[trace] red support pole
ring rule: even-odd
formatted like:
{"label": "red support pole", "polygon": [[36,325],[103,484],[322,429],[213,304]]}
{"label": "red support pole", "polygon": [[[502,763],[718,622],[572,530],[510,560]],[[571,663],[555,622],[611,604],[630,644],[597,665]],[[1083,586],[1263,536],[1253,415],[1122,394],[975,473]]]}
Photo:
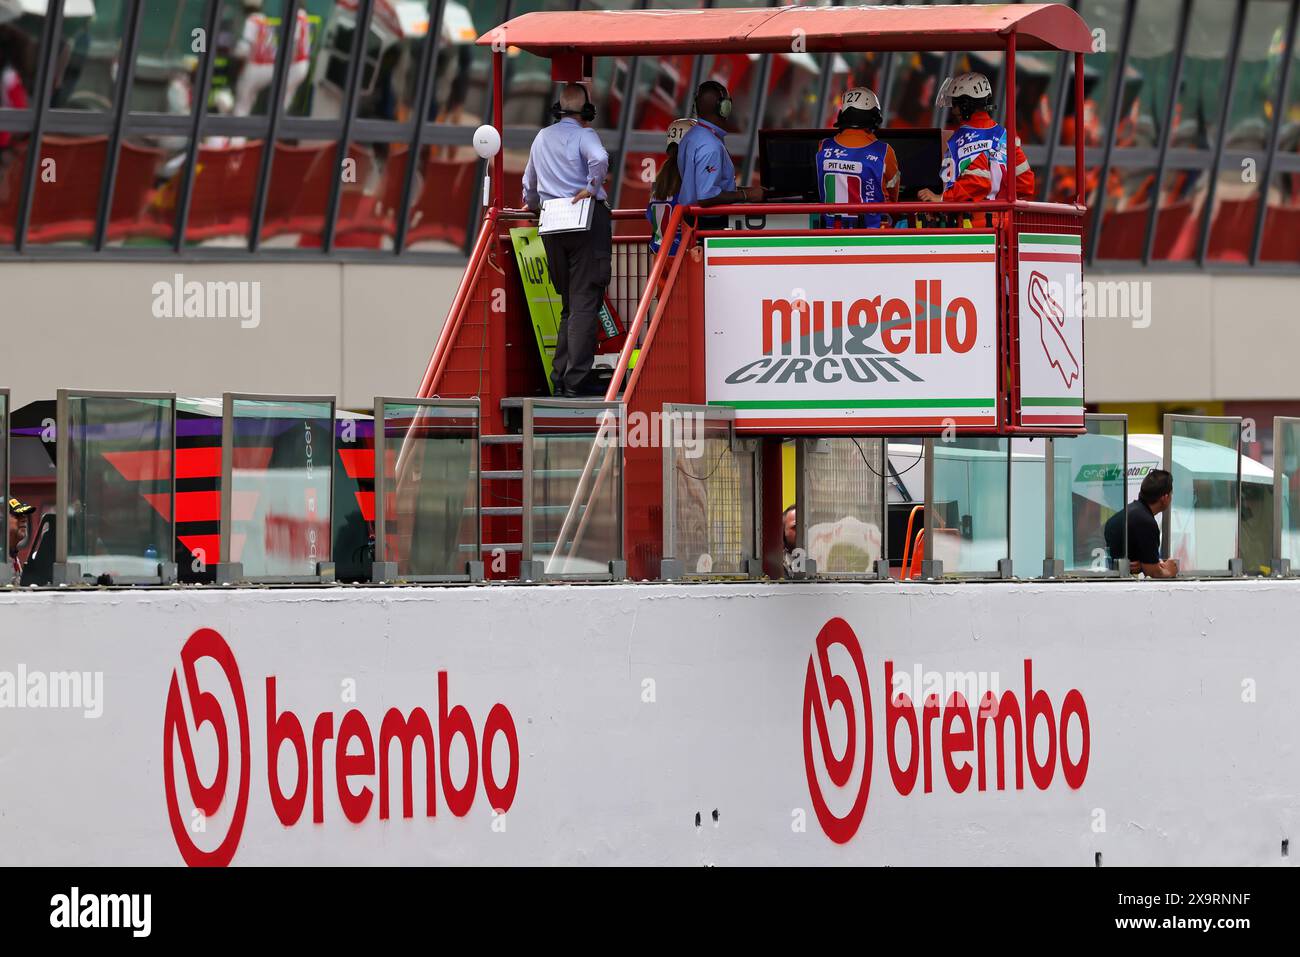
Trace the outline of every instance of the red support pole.
{"label": "red support pole", "polygon": [[1005,127],[1007,138],[1007,174],[1009,181],[1009,190],[1008,195],[1010,202],[1014,204],[1017,198],[1016,179],[1016,155],[1018,142],[1016,118],[1016,34],[1013,29],[1008,35],[1006,57],[1004,67],[1006,118]]}
{"label": "red support pole", "polygon": [[1075,134],[1076,205],[1084,206],[1087,200],[1085,183],[1084,136],[1084,53],[1075,53],[1075,88],[1074,92],[1075,110],[1074,130]]}
{"label": "red support pole", "polygon": [[493,192],[493,204],[496,209],[505,208],[504,193],[504,131],[503,112],[504,90],[504,51],[493,50],[493,86],[494,90],[493,123],[501,139],[501,147],[497,152],[493,160],[493,177],[495,185]]}
{"label": "red support pole", "polygon": [[[784,577],[784,530],[782,518],[787,503],[782,500],[783,482],[783,443],[781,438],[764,437],[760,443],[761,456],[760,469],[761,551],[764,574],[770,578],[778,580]],[[804,520],[802,516],[796,515],[796,521]]]}

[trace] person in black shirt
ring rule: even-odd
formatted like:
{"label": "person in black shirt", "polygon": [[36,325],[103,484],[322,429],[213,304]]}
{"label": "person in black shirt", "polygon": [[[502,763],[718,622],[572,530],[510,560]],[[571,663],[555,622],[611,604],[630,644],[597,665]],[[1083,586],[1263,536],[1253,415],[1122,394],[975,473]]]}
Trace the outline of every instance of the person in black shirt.
{"label": "person in black shirt", "polygon": [[1174,578],[1178,572],[1177,560],[1161,558],[1161,535],[1156,516],[1169,508],[1172,495],[1172,475],[1167,471],[1153,468],[1142,481],[1137,501],[1129,504],[1124,511],[1118,512],[1107,521],[1104,532],[1106,542],[1112,556],[1116,558],[1125,558],[1122,522],[1127,521],[1128,545],[1128,556],[1132,573],[1141,572],[1150,578]]}

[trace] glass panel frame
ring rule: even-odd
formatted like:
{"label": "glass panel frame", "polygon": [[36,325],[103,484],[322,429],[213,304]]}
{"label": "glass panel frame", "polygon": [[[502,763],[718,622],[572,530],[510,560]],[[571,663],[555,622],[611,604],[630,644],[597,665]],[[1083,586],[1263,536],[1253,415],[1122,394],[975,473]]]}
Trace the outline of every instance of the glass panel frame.
{"label": "glass panel frame", "polygon": [[[1274,420],[1273,435],[1274,446],[1273,455],[1274,490],[1273,544],[1272,573],[1274,577],[1293,577],[1300,573],[1300,497],[1293,498],[1289,493],[1288,485],[1300,474],[1300,417],[1276,416]],[[1287,441],[1289,435],[1294,441]]]}
{"label": "glass panel frame", "polygon": [[[468,582],[482,579],[481,555],[482,551],[481,415],[479,399],[435,399],[376,397],[374,405],[375,503],[375,564],[392,564],[398,582]],[[386,464],[387,450],[390,444],[387,438],[388,409],[397,406],[419,408],[430,412],[433,417],[472,417],[472,474],[468,486],[473,492],[474,537],[464,573],[429,573],[409,570],[402,572],[397,555],[390,556],[387,543],[389,519],[387,503],[389,489]],[[458,542],[456,555],[464,555],[463,550]],[[401,456],[402,447],[400,441],[395,451]],[[395,478],[393,492],[397,492],[397,482]]]}
{"label": "glass panel frame", "polygon": [[[10,439],[9,421],[10,389],[0,387],[0,498],[5,516],[6,538],[6,546],[3,556],[0,556],[0,587],[12,583],[13,569],[9,560],[7,532],[9,491]],[[34,534],[34,529],[29,531],[29,536]]]}
{"label": "glass panel frame", "polygon": [[[703,580],[749,579],[761,575],[760,461],[757,441],[735,435],[735,409],[700,405],[664,403],[660,431],[662,451],[663,486],[663,560],[661,577]],[[720,425],[727,427],[728,450],[724,453],[734,462],[734,476],[742,500],[746,481],[749,489],[748,503],[741,502],[736,518],[739,525],[739,548],[718,545],[716,534],[719,524],[733,532],[722,536],[724,541],[734,537],[735,526],[725,518],[719,523],[716,514],[722,510],[709,480],[722,466],[722,454],[711,466],[706,463],[704,477],[680,469],[676,451],[685,447],[683,441],[693,437],[703,443],[720,437],[709,433]],[[702,485],[705,493],[705,550],[694,549],[684,555],[679,553],[686,546],[679,529],[685,508],[678,490],[679,474]],[[674,425],[687,415],[700,424],[697,436],[688,436]],[[737,557],[724,563],[730,566],[727,570],[717,570],[713,556],[720,552],[730,552]],[[709,558],[707,569],[700,566],[703,558]]]}
{"label": "glass panel frame", "polygon": [[[530,399],[523,402],[521,580],[620,580],[625,578],[623,437],[627,409],[622,402],[606,402],[578,399]],[[586,462],[579,475],[560,475],[556,477],[577,479],[578,484],[567,503],[554,504],[540,501],[535,479],[544,472],[536,468],[539,435],[538,410],[559,411],[580,420],[585,413],[595,418],[597,413],[605,413],[599,423],[592,422],[593,433]],[[567,571],[569,563],[577,557],[591,509],[583,508],[581,518],[577,516],[579,499],[590,501],[603,492],[603,477],[609,470],[595,467],[599,451],[616,473],[610,512],[614,519],[616,546],[605,571]],[[536,542],[537,512],[551,508],[564,508],[564,516],[555,542]],[[572,540],[568,556],[560,556],[561,547]],[[539,544],[551,548],[549,556],[536,550]],[[543,431],[540,436],[544,443],[549,437]],[[613,441],[608,438],[610,429],[614,430]],[[598,474],[594,481],[588,477],[594,472]]]}
{"label": "glass panel frame", "polygon": [[[809,564],[805,573],[793,577],[826,580],[891,581],[888,564],[888,492],[889,458],[888,438],[882,437],[849,437],[829,439],[796,439],[796,548],[801,550]],[[857,572],[834,570],[819,567],[808,542],[808,533],[812,527],[811,516],[815,515],[820,504],[813,501],[814,482],[813,475],[821,457],[834,455],[835,447],[832,443],[854,443],[853,455],[875,476],[867,482],[878,483],[879,509],[876,518],[879,537],[879,550],[875,558],[869,561],[869,569]],[[877,467],[866,461],[868,452],[861,446],[862,441],[878,443]],[[843,543],[833,542],[827,546],[827,557],[835,546]],[[844,528],[844,518],[835,522],[836,529]],[[857,518],[850,513],[845,518]]]}
{"label": "glass panel frame", "polygon": [[[935,503],[936,442],[932,437],[925,440],[926,467],[924,508],[925,558],[922,564],[921,578],[927,580],[958,580],[1005,579],[1013,577],[1011,558],[1011,535],[1010,496],[1012,458],[1010,437],[1001,437],[994,440],[1006,447],[997,453],[1001,459],[1005,502],[1001,510],[1003,516],[1002,553],[995,568],[963,569],[957,572],[945,568],[938,549],[932,545],[936,540],[934,523],[936,510]],[[939,443],[947,449],[961,449],[962,443],[971,440],[959,438],[950,443]],[[959,535],[966,537],[959,520]],[[973,452],[987,450],[965,449]],[[972,540],[975,538],[972,521]]]}
{"label": "glass panel frame", "polygon": [[158,569],[155,574],[131,575],[108,575],[110,585],[165,585],[175,581],[176,434],[176,397],[174,393],[58,389],[56,403],[56,497],[55,550],[53,585],[94,584],[84,581],[82,555],[73,556],[79,561],[69,561],[71,515],[70,508],[77,490],[72,487],[72,451],[71,404],[87,400],[132,401],[163,404],[169,420],[167,453],[169,478],[163,480],[167,484],[168,510],[161,523],[163,533],[155,536],[162,544],[153,544]]}
{"label": "glass panel frame", "polygon": [[[1188,438],[1192,436],[1175,436],[1174,431],[1181,425],[1222,425],[1235,427],[1236,471],[1234,489],[1234,542],[1233,553],[1226,557],[1225,568],[1185,568],[1179,563],[1178,578],[1195,578],[1241,577],[1241,484],[1242,454],[1241,441],[1243,418],[1238,416],[1203,416],[1179,414],[1165,414],[1162,467],[1173,475],[1174,494],[1170,507],[1161,514],[1161,546],[1166,558],[1174,557],[1174,542],[1173,515],[1178,507],[1180,478],[1174,468],[1173,447],[1175,438]],[[1181,507],[1187,510],[1194,510],[1195,506],[1193,502]],[[1215,446],[1226,451],[1227,446]]]}
{"label": "glass panel frame", "polygon": [[[335,578],[332,548],[332,521],[337,405],[336,396],[276,395],[270,394],[224,393],[222,417],[222,456],[220,537],[221,561],[217,569],[217,584],[245,583],[250,584],[302,584],[331,582]],[[330,556],[317,562],[315,573],[295,574],[266,574],[250,575],[245,573],[242,562],[232,562],[234,483],[234,437],[235,403],[254,402],[285,404],[326,404],[329,409],[329,449],[324,459],[328,472],[326,488],[316,495],[315,503],[324,502],[327,510],[323,520],[324,540]]]}
{"label": "glass panel frame", "polygon": [[[1086,567],[1068,567],[1065,559],[1057,557],[1060,550],[1057,529],[1063,506],[1067,506],[1064,516],[1073,519],[1073,502],[1058,502],[1059,485],[1072,497],[1075,478],[1067,475],[1064,484],[1057,481],[1056,468],[1062,461],[1073,462],[1072,458],[1058,458],[1055,446],[1058,441],[1071,442],[1081,438],[1114,439],[1101,430],[1093,431],[1090,427],[1088,432],[1075,438],[1050,438],[1046,480],[1047,522],[1046,529],[1048,548],[1047,561],[1054,564],[1056,571],[1049,577],[1044,569],[1044,577],[1080,579],[1087,578],[1124,578],[1128,575],[1127,552],[1127,521],[1121,522],[1124,545],[1124,558],[1111,556],[1106,568]],[[1122,414],[1085,413],[1085,427],[1117,422],[1121,427],[1122,464],[1119,481],[1120,497],[1120,513],[1125,513],[1128,506],[1128,415]]]}

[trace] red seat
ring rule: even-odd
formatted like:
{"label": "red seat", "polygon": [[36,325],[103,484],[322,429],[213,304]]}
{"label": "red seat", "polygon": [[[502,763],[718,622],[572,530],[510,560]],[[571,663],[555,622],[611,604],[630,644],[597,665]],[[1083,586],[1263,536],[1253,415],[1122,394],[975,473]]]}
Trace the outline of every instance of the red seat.
{"label": "red seat", "polygon": [[[247,237],[252,204],[263,148],[262,141],[253,141],[239,146],[201,146],[198,153],[185,240],[192,243],[222,237]],[[175,216],[177,193],[182,181],[183,171],[179,171],[160,193],[156,216],[164,222]]]}
{"label": "red seat", "polygon": [[[434,158],[431,151],[421,168],[422,178],[418,195],[412,204],[408,234],[408,244],[424,241],[439,240],[458,246],[465,245],[470,216],[475,203],[481,201],[481,187],[478,181],[478,163],[472,160],[463,162]],[[517,174],[511,193],[511,174],[507,174],[507,205],[513,206],[519,193],[522,174]]]}
{"label": "red seat", "polygon": [[1208,255],[1212,259],[1230,261],[1248,261],[1253,241],[1258,203],[1257,196],[1243,200],[1225,200],[1217,203],[1211,226]]}
{"label": "red seat", "polygon": [[72,137],[46,135],[41,139],[40,166],[36,175],[28,229],[28,241],[33,243],[82,242],[93,239],[107,150],[108,136]]}
{"label": "red seat", "polygon": [[1147,220],[1150,210],[1149,206],[1144,205],[1130,210],[1107,212],[1103,214],[1102,226],[1095,258],[1099,260],[1140,260],[1143,256]]}
{"label": "red seat", "polygon": [[1300,262],[1300,206],[1286,206],[1271,205],[1267,207],[1260,261]]}

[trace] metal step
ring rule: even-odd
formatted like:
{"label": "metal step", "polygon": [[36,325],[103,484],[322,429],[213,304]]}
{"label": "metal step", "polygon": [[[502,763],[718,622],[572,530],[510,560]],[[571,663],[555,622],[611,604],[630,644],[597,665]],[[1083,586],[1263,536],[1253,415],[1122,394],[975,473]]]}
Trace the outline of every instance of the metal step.
{"label": "metal step", "polygon": [[480,435],[480,441],[482,445],[522,445],[523,437],[521,434],[503,434],[499,435]]}
{"label": "metal step", "polygon": [[[521,543],[482,543],[481,550],[487,554],[498,549],[508,553],[519,553],[523,550]],[[540,542],[534,544],[534,550],[539,551],[549,551],[554,549],[554,542]],[[460,544],[458,549],[463,552],[475,552],[475,546],[471,544]]]}
{"label": "metal step", "polygon": [[[485,470],[480,473],[483,481],[510,480],[521,480],[523,476],[523,469],[513,469],[509,470]],[[533,477],[566,478],[575,479],[581,477],[584,469],[534,469]],[[599,469],[592,468],[591,472],[593,476],[599,474]]]}
{"label": "metal step", "polygon": [[[522,516],[522,506],[482,506],[481,513],[484,517],[505,516]],[[533,513],[564,514],[569,510],[569,505],[549,505],[545,506],[534,506]],[[466,507],[463,512],[470,514],[474,513],[474,508]],[[584,510],[586,506],[579,506],[579,512]]]}

